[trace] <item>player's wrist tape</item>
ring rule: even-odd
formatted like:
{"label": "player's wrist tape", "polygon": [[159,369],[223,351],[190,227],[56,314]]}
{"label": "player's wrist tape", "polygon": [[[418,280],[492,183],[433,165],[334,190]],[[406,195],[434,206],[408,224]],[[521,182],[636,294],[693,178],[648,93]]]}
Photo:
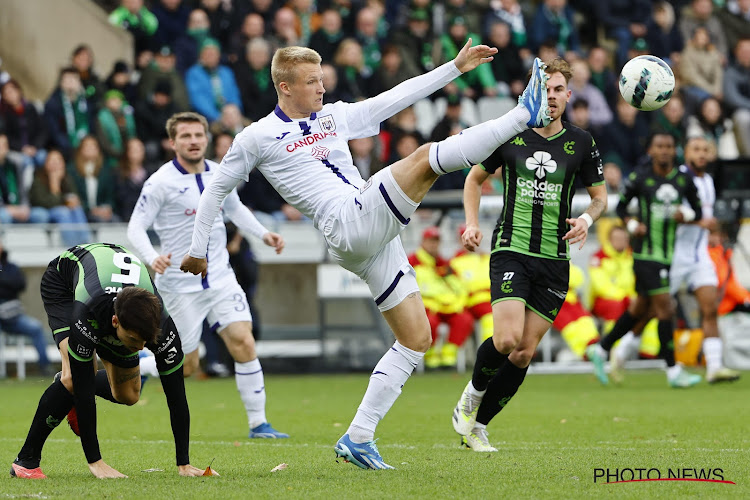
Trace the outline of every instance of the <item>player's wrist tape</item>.
{"label": "player's wrist tape", "polygon": [[626,226],[629,233],[635,233],[640,225],[640,223],[637,219],[633,219],[631,218],[628,222]]}
{"label": "player's wrist tape", "polygon": [[593,224],[593,220],[591,216],[587,213],[583,213],[579,218],[582,219],[587,222],[589,229]]}
{"label": "player's wrist tape", "polygon": [[683,220],[686,222],[690,222],[694,221],[696,216],[696,212],[690,207],[684,206],[680,206],[680,212],[681,210],[683,216]]}

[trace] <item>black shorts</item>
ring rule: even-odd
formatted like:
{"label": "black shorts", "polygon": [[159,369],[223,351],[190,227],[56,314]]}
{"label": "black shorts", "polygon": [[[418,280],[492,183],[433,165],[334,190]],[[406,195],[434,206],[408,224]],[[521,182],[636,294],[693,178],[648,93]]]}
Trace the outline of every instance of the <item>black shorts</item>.
{"label": "black shorts", "polygon": [[530,256],[510,251],[497,251],[491,254],[490,263],[491,295],[492,304],[505,300],[522,300],[528,308],[549,321],[553,322],[563,304],[568,290],[569,270],[569,262],[565,260],[559,260]]}
{"label": "black shorts", "polygon": [[670,286],[669,277],[670,265],[654,261],[640,260],[634,260],[633,268],[635,276],[635,283],[636,291],[639,295],[650,296],[666,293],[670,293]]}

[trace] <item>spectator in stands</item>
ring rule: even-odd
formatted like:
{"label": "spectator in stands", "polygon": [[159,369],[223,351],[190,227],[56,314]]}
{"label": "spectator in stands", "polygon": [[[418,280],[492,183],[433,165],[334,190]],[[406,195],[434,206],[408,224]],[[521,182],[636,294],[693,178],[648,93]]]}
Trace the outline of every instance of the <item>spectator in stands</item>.
{"label": "spectator in stands", "polygon": [[378,14],[375,8],[367,6],[357,11],[356,20],[355,37],[361,46],[365,65],[368,69],[372,76],[379,66],[382,58],[382,40],[378,31]]}
{"label": "spectator in stands", "polygon": [[19,297],[26,288],[26,279],[22,270],[16,265],[8,260],[8,254],[0,240],[0,329],[8,333],[29,336],[37,352],[40,374],[49,376],[49,368],[50,362],[46,354],[47,341],[50,337],[50,333],[46,332],[40,321],[24,313],[23,307]]}
{"label": "spectator in stands", "polygon": [[[474,317],[465,310],[467,292],[447,260],[440,256],[440,232],[438,227],[428,227],[423,232],[421,245],[409,258],[409,262],[414,268],[431,329],[433,345],[425,354],[424,360],[426,368],[456,367],[458,349],[474,331]],[[447,339],[438,353],[435,348],[438,337],[438,328],[441,323],[446,323],[450,328]]]}
{"label": "spectator in stands", "polygon": [[[497,85],[490,65],[481,65],[474,71],[463,74],[454,80],[445,87],[444,92],[451,94],[459,93],[475,100],[483,96],[496,96],[498,92]],[[482,44],[480,35],[468,31],[466,20],[461,16],[450,19],[447,32],[440,37],[442,63],[455,58],[458,53],[465,44],[468,38],[472,38],[472,45]]]}
{"label": "spectator in stands", "polygon": [[311,35],[309,43],[310,48],[317,51],[321,56],[323,62],[330,63],[334,61],[334,57],[339,45],[344,38],[344,33],[342,30],[342,21],[341,16],[337,10],[330,8],[321,13],[321,27]]}
{"label": "spectator in stands", "polygon": [[354,165],[357,167],[363,179],[368,179],[385,166],[384,162],[380,159],[378,151],[376,139],[372,137],[353,139],[349,141],[349,146],[352,156]]}
{"label": "spectator in stands", "polygon": [[727,47],[731,48],[736,47],[737,43],[740,39],[745,38],[750,34],[750,0],[728,0],[723,10],[717,11],[717,16],[722,25],[723,31],[726,35]]}
{"label": "spectator in stands", "polygon": [[149,175],[149,172],[145,165],[145,148],[143,142],[137,138],[133,138],[128,140],[126,147],[126,152],[121,159],[117,171],[117,179],[115,185],[115,201],[116,213],[123,222],[128,222],[139,198],[142,187]]}
{"label": "spectator in stands", "polygon": [[269,228],[276,228],[280,222],[287,221],[296,221],[309,220],[304,216],[295,208],[290,205],[281,197],[260,172],[257,168],[250,173],[248,181],[238,190],[241,202],[251,209],[258,220],[265,226]]}
{"label": "spectator in stands", "polygon": [[579,98],[568,108],[568,118],[570,123],[575,126],[591,133],[594,135],[591,130],[592,125],[590,119],[590,110],[588,101],[584,98]]}
{"label": "spectator in stands", "polygon": [[593,46],[589,51],[587,59],[590,73],[590,83],[596,87],[604,96],[611,111],[613,109],[620,95],[618,89],[617,77],[610,67],[610,54],[608,50],[601,46]]}
{"label": "spectator in stands", "polygon": [[25,100],[21,86],[16,80],[10,79],[0,87],[0,130],[6,135],[10,150],[20,155],[25,167],[41,166],[46,154],[45,148],[49,138],[44,120],[33,104]]}
{"label": "spectator in stands", "polygon": [[550,40],[541,44],[540,48],[539,46],[538,57],[544,62],[549,62],[561,56],[558,50],[557,46],[554,41]]}
{"label": "spectator in stands", "polygon": [[363,100],[375,94],[373,88],[373,76],[370,72],[369,68],[364,64],[364,58],[361,47],[357,41],[353,38],[345,38],[339,45],[334,56],[333,61],[337,69],[338,79],[338,87],[341,92],[350,96],[346,101],[358,101]]}
{"label": "spectator in stands", "polygon": [[419,75],[434,69],[436,62],[440,60],[439,55],[440,45],[432,34],[429,13],[425,8],[415,8],[409,11],[407,24],[404,28],[394,31],[389,38],[392,44],[400,49],[403,62],[409,74]]}
{"label": "spectator in stands", "polygon": [[684,41],[681,33],[677,25],[673,6],[667,1],[662,0],[655,4],[653,8],[653,14],[647,24],[647,30],[646,39],[648,43],[652,54],[664,60],[669,64],[675,66],[679,64],[679,58],[681,53],[684,48]]}
{"label": "spectator in stands", "polygon": [[571,61],[577,57],[576,53],[580,51],[580,44],[577,30],[574,23],[573,11],[567,4],[567,0],[543,0],[539,6],[529,26],[529,41],[532,51],[537,51],[544,42],[550,41],[555,44],[559,53],[564,55],[566,60]]}
{"label": "spectator in stands", "polygon": [[445,113],[442,119],[433,128],[429,138],[430,142],[439,142],[451,136],[461,132],[464,128],[468,128],[469,124],[462,120],[461,116],[462,112],[461,99],[461,95],[452,95],[447,98],[447,103]]}
{"label": "spectator in stands", "polygon": [[230,41],[228,59],[233,68],[237,71],[237,64],[245,60],[247,56],[248,44],[255,39],[265,39],[265,26],[263,18],[258,13],[249,13],[245,18],[239,31],[234,32],[231,36]]}
{"label": "spectator in stands", "polygon": [[83,90],[86,96],[89,106],[96,111],[105,89],[104,85],[97,73],[93,70],[94,58],[93,50],[87,44],[81,44],[74,49],[71,55],[71,67],[75,68],[78,72]]}
{"label": "spectator in stands", "polygon": [[[411,70],[411,66],[406,64],[403,59],[402,52],[398,46],[389,44],[384,47],[382,53],[382,60],[374,76],[374,83],[376,95],[377,94],[394,87],[400,83],[419,74],[416,69]],[[332,101],[323,101],[326,102],[334,102]]]}
{"label": "spectator in stands", "polygon": [[242,112],[242,105],[239,90],[236,83],[233,71],[228,67],[220,64],[221,51],[217,41],[208,37],[203,43],[200,49],[199,62],[191,67],[186,73],[185,80],[191,105],[193,109],[206,117],[210,123],[218,119],[224,105],[229,103],[237,105]]}
{"label": "spectator in stands", "polygon": [[237,106],[233,104],[225,104],[222,108],[220,117],[210,125],[210,131],[211,135],[228,134],[234,137],[246,127],[250,125],[251,121],[248,118],[244,117]]}
{"label": "spectator in stands", "polygon": [[322,80],[323,86],[326,91],[323,97],[323,103],[326,104],[341,101],[349,102],[355,98],[347,93],[347,90],[339,86],[339,77],[337,68],[331,64],[324,63],[321,65],[322,73]]}
{"label": "spectator in stands", "polygon": [[719,101],[712,96],[702,101],[696,115],[687,118],[687,137],[702,136],[706,138],[711,145],[711,153],[708,161],[721,160],[730,160],[738,157],[739,153],[734,133],[734,127],[731,119],[726,117],[723,112]]}
{"label": "spectator in stands", "polygon": [[233,15],[234,15],[232,2],[221,0],[200,0],[200,8],[206,12],[211,26],[210,31],[211,36],[219,41],[222,47],[229,47],[230,39],[232,33],[232,29],[234,25]]}
{"label": "spectator in stands", "polygon": [[[387,122],[387,127],[391,135],[390,142],[390,154],[391,160],[387,163],[392,163],[403,157],[396,150],[396,145],[401,135],[409,134],[413,134],[417,144],[422,144],[426,141],[417,128],[417,116],[414,110],[413,106],[404,109],[392,117]],[[404,152],[410,148],[406,147],[413,144],[411,141],[404,144]]]}
{"label": "spectator in stands", "polygon": [[78,71],[72,67],[65,67],[60,72],[57,88],[53,92],[45,104],[44,114],[52,145],[66,155],[70,155],[77,146],[82,138],[93,131],[95,120],[93,110],[88,104],[81,82]]}
{"label": "spectator in stands", "polygon": [[614,119],[602,128],[601,141],[598,145],[602,154],[606,156],[614,154],[621,159],[621,165],[623,176],[631,173],[645,154],[644,146],[648,132],[648,125],[645,119],[637,109],[620,99],[616,105]]}
{"label": "spectator in stands", "polygon": [[180,74],[176,69],[176,58],[175,54],[169,46],[162,46],[154,55],[154,59],[147,67],[143,69],[138,85],[138,91],[139,101],[145,101],[152,98],[157,86],[158,82],[167,82],[169,85],[169,94],[171,102],[173,102],[176,112],[189,110],[189,101],[184,81]]}
{"label": "spectator in stands", "polygon": [[210,21],[206,12],[200,9],[195,9],[190,13],[186,32],[175,41],[173,47],[176,57],[176,66],[177,70],[181,75],[185,75],[188,69],[194,65],[198,60],[199,54],[199,49],[205,40],[210,37]]}
{"label": "spectator in stands", "polygon": [[627,49],[636,38],[645,38],[647,34],[647,23],[651,15],[651,2],[647,0],[609,0],[605,2],[595,2],[594,5],[597,19],[605,27],[607,36],[617,41],[617,51],[616,55],[618,68],[622,67],[628,59]]}
{"label": "spectator in stands", "polygon": [[[423,142],[419,133],[415,131],[413,132],[406,132],[396,135],[393,140],[393,145],[391,159],[388,163],[391,164],[407,157],[419,148],[419,147]],[[440,189],[440,185],[436,182],[433,186],[433,189]]]}
{"label": "spectator in stands", "polygon": [[480,2],[463,0],[445,0],[444,5],[444,19],[448,21],[447,26],[439,31],[448,31],[451,20],[460,17],[466,25],[467,31],[473,33],[482,34],[482,18],[486,7],[477,4]]}
{"label": "spectator in stands", "polygon": [[117,164],[124,151],[127,140],[136,136],[136,128],[133,108],[125,100],[124,96],[119,90],[109,90],[104,95],[104,104],[97,117],[97,137],[104,154],[107,165],[111,167]]}
{"label": "spectator in stands", "polygon": [[723,70],[720,56],[716,48],[711,42],[709,33],[705,27],[700,26],[695,29],[682,54],[680,60],[679,72],[682,83],[682,92],[688,103],[688,109],[694,109],[695,105],[707,98],[713,96],[721,101],[723,89]]}
{"label": "spectator in stands", "polygon": [[135,110],[136,128],[139,137],[145,144],[147,160],[162,163],[173,154],[165,127],[166,120],[175,113],[179,111],[172,98],[172,87],[169,80],[160,80],[156,85],[152,94],[145,100],[139,102]]}
{"label": "spectator in stands", "polygon": [[571,61],[570,65],[573,75],[568,84],[568,88],[573,92],[568,103],[572,105],[579,99],[586,99],[589,106],[591,124],[596,127],[604,126],[612,121],[613,115],[604,95],[597,87],[590,83],[590,70],[587,62],[582,59]]}
{"label": "spectator in stands", "polygon": [[619,165],[613,160],[616,158],[610,158],[603,164],[603,175],[607,189],[607,192],[611,194],[617,194],[620,192],[622,185],[622,171]]}
{"label": "spectator in stands", "polygon": [[45,210],[48,222],[66,224],[60,231],[64,245],[68,247],[92,241],[90,232],[87,225],[87,219],[74,185],[70,178],[66,174],[65,160],[61,152],[55,149],[50,149],[46,157],[43,168],[37,170],[29,195],[31,205]]}
{"label": "spectator in stands", "polygon": [[121,5],[112,12],[109,17],[109,22],[114,25],[126,29],[133,35],[134,43],[134,50],[137,55],[145,50],[153,50],[152,38],[158,27],[158,20],[143,4],[143,0],[121,0]]}
{"label": "spectator in stands", "polygon": [[724,75],[724,102],[733,113],[733,118],[737,133],[738,145],[743,156],[750,156],[750,34],[743,38],[739,39],[734,49],[735,61],[726,71]]}
{"label": "spectator in stands", "polygon": [[244,58],[235,65],[235,73],[236,81],[240,91],[243,108],[247,117],[254,121],[258,120],[266,116],[274,110],[277,100],[275,89],[271,80],[270,66],[271,56],[271,44],[263,38],[255,38],[248,43],[245,49]]}
{"label": "spectator in stands", "polygon": [[116,167],[112,164],[105,162],[101,149],[97,140],[94,136],[87,136],[81,142],[76,150],[72,164],[68,168],[68,174],[81,198],[81,203],[88,220],[92,222],[111,222],[116,219],[114,215],[115,197],[115,173]]}
{"label": "spectator in stands", "polygon": [[726,233],[715,226],[710,232],[708,241],[709,247],[709,253],[714,264],[719,282],[718,286],[720,302],[717,315],[722,316],[734,312],[750,312],[750,292],[739,283],[731,263],[733,250],[725,246]]}
{"label": "spectator in stands", "polygon": [[293,10],[297,18],[297,32],[301,46],[307,46],[311,36],[320,26],[321,18],[318,8],[314,0],[293,0],[288,4]]}
{"label": "spectator in stands", "polygon": [[721,58],[720,63],[724,63],[728,53],[728,47],[725,34],[725,30],[720,20],[714,13],[712,0],[692,0],[690,6],[685,8],[680,17],[678,24],[683,40],[686,42],[692,38],[696,28],[701,27],[705,28],[708,32],[710,41],[716,48]]}
{"label": "spectator in stands", "polygon": [[136,103],[138,98],[136,86],[132,82],[130,69],[125,61],[119,60],[114,63],[111,73],[108,76],[105,82],[105,90],[116,90],[121,92],[128,103]]}
{"label": "spectator in stands", "polygon": [[662,130],[667,132],[675,138],[675,145],[676,163],[681,165],[684,161],[684,150],[687,137],[686,130],[686,116],[684,104],[682,98],[677,94],[673,94],[671,98],[664,107],[654,113],[651,126],[651,131]]}
{"label": "spectator in stands", "polygon": [[[291,46],[299,45],[299,34],[296,28],[297,18],[295,13],[290,7],[283,7],[278,9],[273,17],[272,32],[272,42],[275,49]],[[268,23],[268,18],[265,22]]]}
{"label": "spectator in stands", "polygon": [[256,12],[262,16],[267,26],[271,24],[274,18],[275,13],[279,10],[277,3],[279,4],[283,2],[276,2],[273,0],[249,0],[242,2],[235,2],[237,19],[244,19],[244,18],[248,12]]}
{"label": "spectator in stands", "polygon": [[492,27],[499,22],[508,25],[511,33],[511,45],[529,53],[528,54],[520,53],[521,58],[524,60],[530,56],[530,52],[527,47],[527,31],[523,12],[520,4],[518,0],[490,0],[489,5],[489,10],[485,16],[486,21],[485,30],[491,40],[492,36]]}
{"label": "spectator in stands", "polygon": [[516,47],[512,45],[510,26],[504,22],[498,21],[490,24],[487,44],[497,48],[498,52],[494,57],[493,61],[489,64],[496,82],[499,95],[514,97],[521,94],[525,86],[526,74],[523,62]]}
{"label": "spectator in stands", "polygon": [[21,163],[10,159],[8,137],[0,132],[0,225],[5,224],[30,222],[37,223],[47,222],[48,218],[44,209],[34,209],[29,206],[27,192],[24,181],[24,171]]}
{"label": "spectator in stands", "polygon": [[234,138],[232,135],[225,133],[221,133],[213,136],[213,145],[212,143],[213,158],[215,162],[220,163],[230,148]]}
{"label": "spectator in stands", "polygon": [[158,47],[174,44],[179,37],[185,34],[187,27],[187,23],[190,13],[190,8],[185,5],[182,0],[160,0],[154,3],[151,10],[158,22],[158,27],[153,37],[154,47]]}

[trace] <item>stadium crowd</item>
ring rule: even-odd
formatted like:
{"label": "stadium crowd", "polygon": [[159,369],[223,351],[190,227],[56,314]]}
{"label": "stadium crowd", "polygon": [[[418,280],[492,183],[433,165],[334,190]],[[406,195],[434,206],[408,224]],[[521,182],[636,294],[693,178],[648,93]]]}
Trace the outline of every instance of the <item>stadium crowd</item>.
{"label": "stadium crowd", "polygon": [[[406,156],[427,140],[440,140],[466,127],[462,106],[475,107],[478,99],[514,99],[524,86],[526,72],[535,54],[547,61],[561,54],[573,64],[574,74],[568,121],[591,132],[602,152],[608,185],[612,191],[643,160],[646,135],[655,128],[667,128],[677,139],[679,153],[687,136],[702,134],[711,140],[716,160],[730,160],[750,153],[750,0],[681,0],[653,2],[645,0],[549,0],[521,2],[517,0],[290,0],[122,0],[118,2],[99,0],[98,4],[111,11],[109,22],[133,33],[135,66],[120,60],[101,77],[95,64],[95,48],[84,42],[71,50],[70,61],[62,61],[57,85],[43,104],[26,101],[21,83],[6,72],[0,76],[0,214],[1,224],[51,222],[74,224],[63,234],[66,245],[88,241],[86,222],[128,221],[144,180],[172,154],[163,124],[175,112],[192,109],[204,115],[211,124],[213,158],[220,159],[239,130],[274,110],[276,99],[270,76],[270,62],[274,49],[295,44],[317,49],[323,59],[325,102],[363,100],[453,58],[466,38],[499,48],[494,62],[456,80],[433,98],[445,102],[445,112],[427,138],[418,125],[423,118],[409,108],[384,124],[378,138],[352,141],[350,150],[365,179],[389,163]],[[619,98],[616,74],[629,57],[650,53],[667,60],[675,70],[679,89],[664,109],[651,113],[639,112]],[[301,218],[257,175],[240,193],[244,204],[280,220]],[[442,177],[434,189],[462,189],[464,172]]]}

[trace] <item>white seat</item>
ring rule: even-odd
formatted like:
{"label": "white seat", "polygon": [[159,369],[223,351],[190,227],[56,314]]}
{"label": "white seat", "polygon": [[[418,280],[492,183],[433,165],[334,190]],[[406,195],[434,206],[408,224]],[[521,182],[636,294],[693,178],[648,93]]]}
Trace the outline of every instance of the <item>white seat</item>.
{"label": "white seat", "polygon": [[477,101],[478,114],[480,122],[483,122],[500,117],[512,109],[518,104],[512,98],[483,97]]}
{"label": "white seat", "polygon": [[433,129],[443,116],[443,113],[438,112],[434,103],[428,99],[421,99],[414,104],[413,106],[417,119],[417,130],[425,137],[429,137]]}
{"label": "white seat", "polygon": [[[17,376],[18,380],[24,380],[26,375],[25,358],[25,337],[22,335],[10,335],[0,330],[0,378],[7,378],[7,366],[8,362],[15,363]],[[11,340],[15,343],[15,356],[10,349]]]}

